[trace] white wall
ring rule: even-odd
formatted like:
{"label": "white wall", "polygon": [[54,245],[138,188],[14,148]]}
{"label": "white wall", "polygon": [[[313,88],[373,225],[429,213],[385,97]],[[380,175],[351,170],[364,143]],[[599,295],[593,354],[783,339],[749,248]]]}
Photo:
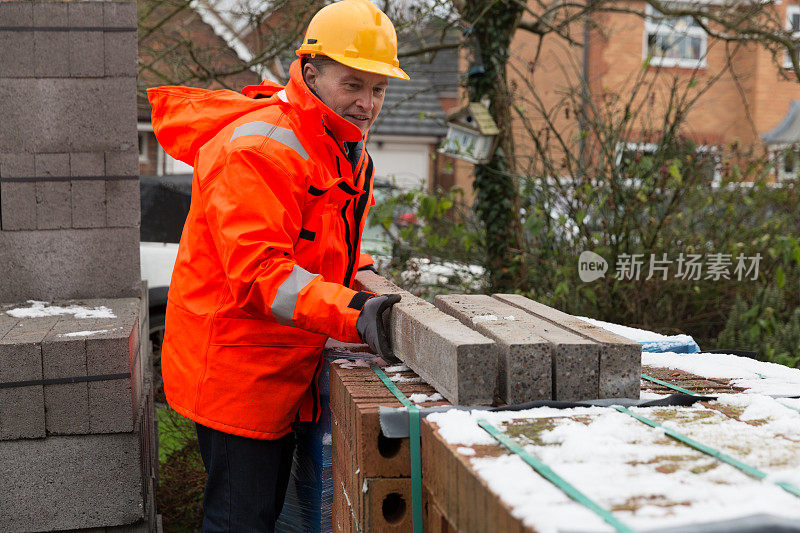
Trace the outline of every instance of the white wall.
{"label": "white wall", "polygon": [[369,138],[367,148],[374,161],[376,179],[376,183],[391,183],[403,190],[426,187],[429,179],[431,145],[436,143],[437,139],[433,137],[417,137],[383,136],[376,135]]}

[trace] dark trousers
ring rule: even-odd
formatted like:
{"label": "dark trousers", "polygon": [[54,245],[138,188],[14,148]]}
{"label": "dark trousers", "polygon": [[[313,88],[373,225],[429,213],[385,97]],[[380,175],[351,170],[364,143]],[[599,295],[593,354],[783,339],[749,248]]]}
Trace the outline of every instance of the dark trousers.
{"label": "dark trousers", "polygon": [[203,533],[222,532],[272,532],[283,505],[290,473],[295,445],[295,435],[291,433],[277,440],[254,439],[228,434],[196,423],[196,429],[203,462],[208,478],[203,501],[204,515],[202,529]]}

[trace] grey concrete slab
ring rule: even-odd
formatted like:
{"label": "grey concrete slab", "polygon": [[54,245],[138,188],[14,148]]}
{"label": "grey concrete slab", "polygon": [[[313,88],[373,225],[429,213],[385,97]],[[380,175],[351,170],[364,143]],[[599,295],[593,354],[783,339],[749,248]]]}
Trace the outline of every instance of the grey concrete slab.
{"label": "grey concrete slab", "polygon": [[129,336],[120,334],[117,338],[88,338],[86,342],[87,354],[87,370],[90,375],[101,374],[129,373],[132,357],[129,353]]}
{"label": "grey concrete slab", "polygon": [[[35,58],[34,33],[30,31],[0,31],[0,77],[33,77],[35,73]],[[0,20],[5,25],[2,11],[0,11]],[[7,6],[8,2],[1,2],[0,7]]]}
{"label": "grey concrete slab", "polygon": [[139,176],[138,157],[138,151],[132,148],[122,151],[109,151],[105,153],[106,165],[106,174],[110,176]]}
{"label": "grey concrete slab", "polygon": [[70,177],[70,153],[58,152],[55,153],[38,153],[34,154],[35,172],[36,177]]}
{"label": "grey concrete slab", "polygon": [[34,22],[33,13],[33,2],[0,2],[0,19],[5,27],[32,27]]}
{"label": "grey concrete slab", "polygon": [[429,303],[399,288],[384,278],[370,271],[358,272],[355,285],[360,289],[380,294],[394,293],[402,295],[402,300],[394,306],[391,317],[391,339],[395,355],[403,361],[451,402],[463,405],[487,405],[492,403],[497,380],[498,350],[496,343],[464,325],[456,319],[447,315]]}
{"label": "grey concrete slab", "polygon": [[140,294],[139,239],[139,228],[66,229],[58,232],[43,231],[0,232],[0,270],[6,274],[0,277],[0,301],[23,301],[29,299],[47,300],[95,297],[132,297]]}
{"label": "grey concrete slab", "polygon": [[[69,33],[69,63],[71,76],[76,77],[103,77],[105,73],[104,57],[105,57],[104,33],[97,31],[74,31]],[[84,3],[76,3],[72,5],[80,5]]]}
{"label": "grey concrete slab", "polygon": [[5,231],[32,230],[37,228],[36,209],[36,182],[0,182],[0,228]]}
{"label": "grey concrete slab", "polygon": [[67,25],[69,19],[68,6],[67,2],[34,1],[33,18],[33,25],[37,27],[57,27]]}
{"label": "grey concrete slab", "polygon": [[69,436],[51,436],[45,439],[4,442],[0,449],[0,493],[15,496],[0,498],[0,531],[45,531],[82,529],[135,523],[144,518],[143,483],[141,468],[141,446],[138,433]]}
{"label": "grey concrete slab", "polygon": [[103,176],[105,171],[105,154],[101,151],[95,152],[76,152],[70,153],[70,176],[75,177],[84,177]]}
{"label": "grey concrete slab", "polygon": [[104,54],[105,76],[112,77],[136,77],[138,69],[138,45],[136,32],[106,32],[103,34],[104,44]]}
{"label": "grey concrete slab", "polygon": [[69,26],[73,28],[98,27],[104,27],[104,11],[102,2],[92,1],[74,1],[69,3],[68,8]]}
{"label": "grey concrete slab", "polygon": [[18,152],[16,153],[0,153],[0,177],[10,178],[31,177],[35,177],[35,161],[34,154],[30,153]]}
{"label": "grey concrete slab", "polygon": [[44,386],[45,417],[45,424],[47,435],[66,435],[85,434],[90,432],[89,415],[89,384],[85,382],[78,383],[54,384]]}
{"label": "grey concrete slab", "polygon": [[[34,39],[35,61],[34,70],[35,76],[39,78],[52,77],[68,77],[70,74],[70,32],[42,31],[34,31]],[[61,19],[62,23],[66,19]]]}
{"label": "grey concrete slab", "polygon": [[128,1],[117,1],[115,2],[104,2],[103,6],[104,10],[104,27],[113,28],[135,28],[137,19],[136,16],[136,2]]}
{"label": "grey concrete slab", "polygon": [[110,180],[105,182],[106,208],[106,219],[108,227],[139,227],[141,219],[140,202],[140,185],[138,180]]}
{"label": "grey concrete slab", "polygon": [[38,181],[36,185],[36,228],[41,230],[72,228],[72,215],[71,184],[67,181]]}
{"label": "grey concrete slab", "polygon": [[136,150],[137,139],[136,126],[136,81],[131,78],[47,78],[37,79],[3,78],[0,82],[0,115],[4,118],[0,143],[0,153],[14,153],[25,152],[36,153],[102,151],[125,151]]}
{"label": "grey concrete slab", "polygon": [[552,346],[549,341],[537,334],[538,321],[530,319],[529,315],[509,305],[485,295],[437,295],[434,301],[436,307],[459,320],[464,324],[496,342],[499,348],[498,371],[498,385],[500,398],[508,404],[518,404],[530,401],[553,398],[553,385]]}
{"label": "grey concrete slab", "polygon": [[[75,228],[98,228],[107,226],[106,215],[106,191],[105,182],[98,180],[76,180],[71,183],[71,194],[72,226]],[[139,209],[138,203],[134,208]]]}
{"label": "grey concrete slab", "polygon": [[94,434],[107,433],[118,433],[132,431],[134,422],[133,418],[134,406],[131,387],[131,378],[102,381],[94,381],[89,383],[89,410],[90,432]]}
{"label": "grey concrete slab", "polygon": [[641,377],[641,344],[632,341],[591,324],[573,316],[519,295],[498,294],[494,297],[570,330],[601,345],[600,352],[598,396],[601,398],[639,398]]}
{"label": "grey concrete slab", "polygon": [[23,439],[36,439],[45,437],[45,430],[46,426],[43,387],[40,385],[36,386],[5,388],[0,389],[0,441]]}

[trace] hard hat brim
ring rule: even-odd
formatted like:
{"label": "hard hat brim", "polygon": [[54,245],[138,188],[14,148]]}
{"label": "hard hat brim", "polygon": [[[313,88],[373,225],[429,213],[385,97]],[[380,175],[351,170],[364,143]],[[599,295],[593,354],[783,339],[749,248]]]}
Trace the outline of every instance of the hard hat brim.
{"label": "hard hat brim", "polygon": [[401,68],[392,66],[382,62],[361,58],[348,57],[338,54],[329,54],[323,54],[340,63],[358,70],[384,75],[402,80],[409,81],[410,78]]}

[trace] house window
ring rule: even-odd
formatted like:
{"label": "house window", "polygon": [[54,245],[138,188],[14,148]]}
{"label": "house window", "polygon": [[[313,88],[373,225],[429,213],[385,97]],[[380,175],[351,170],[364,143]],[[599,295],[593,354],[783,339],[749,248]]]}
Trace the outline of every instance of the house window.
{"label": "house window", "polygon": [[[617,172],[623,186],[632,187],[638,187],[642,185],[642,171],[652,172],[653,159],[658,149],[658,145],[651,143],[618,143],[616,152]],[[721,161],[717,146],[697,145],[694,150],[695,161],[692,167],[692,171],[705,178],[713,187],[717,187],[721,182]],[[642,161],[643,158],[650,158],[650,161]]]}
{"label": "house window", "polygon": [[138,134],[139,161],[141,163],[148,163],[148,131],[139,131]]}
{"label": "house window", "polygon": [[[800,5],[787,5],[786,25],[787,31],[791,31],[794,39],[800,38]],[[784,68],[792,68],[792,63],[787,51],[784,57]]]}
{"label": "house window", "polygon": [[784,180],[797,179],[800,174],[800,148],[796,145],[792,146],[788,146],[776,152],[776,166],[778,181]]}
{"label": "house window", "polygon": [[707,34],[692,16],[674,18],[665,16],[648,5],[645,21],[645,44],[644,57],[653,65],[671,67],[675,66],[689,68],[702,68],[706,66]]}

